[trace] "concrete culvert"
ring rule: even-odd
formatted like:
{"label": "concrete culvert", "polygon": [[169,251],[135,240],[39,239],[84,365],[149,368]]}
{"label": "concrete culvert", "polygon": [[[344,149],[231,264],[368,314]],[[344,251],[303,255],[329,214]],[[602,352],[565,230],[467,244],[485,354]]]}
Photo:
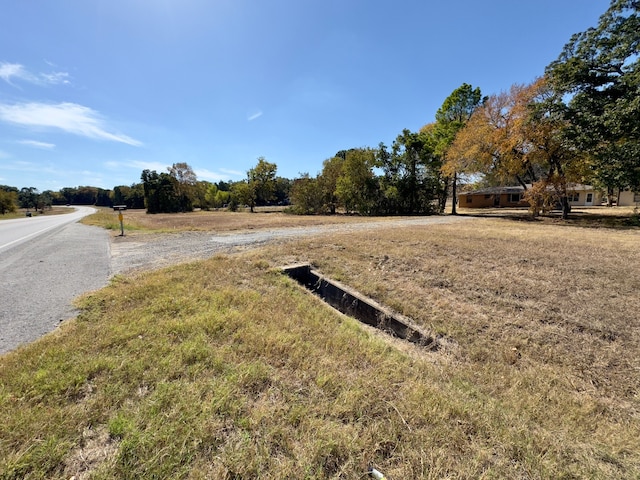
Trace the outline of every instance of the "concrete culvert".
{"label": "concrete culvert", "polygon": [[312,292],[320,297],[327,303],[341,312],[358,320],[394,336],[431,350],[438,350],[438,342],[434,337],[423,332],[406,317],[393,313],[376,302],[342,285],[338,282],[330,280],[311,268],[308,263],[282,267],[283,272]]}

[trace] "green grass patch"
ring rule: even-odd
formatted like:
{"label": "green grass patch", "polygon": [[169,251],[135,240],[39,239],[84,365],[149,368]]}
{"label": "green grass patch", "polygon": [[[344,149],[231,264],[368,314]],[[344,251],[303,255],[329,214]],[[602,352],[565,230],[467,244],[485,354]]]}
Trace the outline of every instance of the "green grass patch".
{"label": "green grass patch", "polygon": [[36,211],[33,209],[28,210],[23,208],[16,209],[16,212],[9,212],[0,215],[0,221],[5,220],[22,218],[26,218],[28,212],[32,217],[45,215],[47,216],[54,215],[58,215],[70,213],[74,210],[66,207],[53,206],[55,207],[47,208],[44,210],[40,210]]}
{"label": "green grass patch", "polygon": [[[117,231],[121,231],[121,224],[118,217],[118,212],[106,207],[94,207],[97,208],[97,212],[82,218],[80,222],[87,225],[97,226],[108,230]],[[135,216],[128,215],[124,212],[122,226],[125,232],[141,231],[150,230],[141,224]]]}
{"label": "green grass patch", "polygon": [[[21,218],[25,218],[26,216],[26,210],[20,209],[13,212],[8,212],[1,215],[0,216],[0,220],[5,220]],[[35,212],[32,212],[32,216],[35,216]]]}

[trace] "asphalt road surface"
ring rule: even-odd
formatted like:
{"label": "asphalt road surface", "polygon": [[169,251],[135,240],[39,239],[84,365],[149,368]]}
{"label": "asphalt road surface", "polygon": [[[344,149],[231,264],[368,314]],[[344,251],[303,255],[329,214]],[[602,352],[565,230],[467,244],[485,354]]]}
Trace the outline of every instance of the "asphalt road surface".
{"label": "asphalt road surface", "polygon": [[79,219],[93,212],[91,207],[75,207],[75,211],[66,215],[41,216],[0,222],[0,354],[13,350],[22,344],[28,343],[55,329],[61,321],[74,317],[77,313],[72,305],[73,299],[85,292],[101,288],[106,285],[111,274],[109,236],[106,230],[77,223]]}

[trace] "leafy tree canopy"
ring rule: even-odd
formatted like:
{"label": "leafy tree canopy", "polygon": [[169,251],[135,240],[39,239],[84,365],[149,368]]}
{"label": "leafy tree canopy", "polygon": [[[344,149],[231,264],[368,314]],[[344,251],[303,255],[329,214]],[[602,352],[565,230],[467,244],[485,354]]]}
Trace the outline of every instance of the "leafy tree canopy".
{"label": "leafy tree canopy", "polygon": [[613,0],[609,8],[601,17],[597,26],[574,35],[564,48],[559,58],[548,66],[546,72],[554,88],[566,97],[566,103],[560,103],[559,107],[569,124],[565,132],[567,137],[575,146],[592,154],[595,160],[593,166],[597,178],[604,184],[611,187],[640,187],[640,19],[638,15],[640,2],[633,0]]}

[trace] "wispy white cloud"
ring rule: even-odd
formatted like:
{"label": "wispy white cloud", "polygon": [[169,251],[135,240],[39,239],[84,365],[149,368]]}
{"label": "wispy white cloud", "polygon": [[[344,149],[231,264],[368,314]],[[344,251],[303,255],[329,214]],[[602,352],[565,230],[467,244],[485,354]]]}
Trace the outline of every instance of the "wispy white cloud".
{"label": "wispy white cloud", "polygon": [[144,170],[148,170],[160,172],[166,172],[168,165],[160,162],[154,161],[142,161],[138,160],[128,161],[119,161],[111,160],[103,163],[103,166],[108,169],[114,171],[119,171],[127,169]]}
{"label": "wispy white cloud", "polygon": [[244,176],[244,174],[239,172],[232,174],[227,172],[222,169],[218,172],[213,171],[206,169],[195,169],[194,172],[199,180],[205,180],[215,182],[222,180],[228,180],[235,176]]}
{"label": "wispy white cloud", "polygon": [[66,72],[54,72],[50,73],[41,73],[40,76],[46,83],[54,85],[57,84],[62,84],[67,85],[71,83],[69,79],[69,74]]}
{"label": "wispy white cloud", "polygon": [[221,168],[220,171],[228,175],[229,176],[245,176],[246,174],[246,172],[235,170],[228,169],[224,168]]}
{"label": "wispy white cloud", "polygon": [[55,173],[56,171],[51,164],[39,164],[27,161],[21,160],[12,160],[3,165],[3,170],[11,171],[26,172],[37,172],[47,174]]}
{"label": "wispy white cloud", "polygon": [[164,163],[159,162],[147,161],[134,161],[129,163],[125,166],[127,166],[138,169],[155,171],[158,172],[166,172],[169,165]]}
{"label": "wispy white cloud", "polygon": [[142,146],[141,142],[123,134],[110,132],[106,123],[97,112],[87,107],[73,103],[48,104],[40,103],[22,103],[13,105],[5,104],[0,104],[0,120],[27,127],[51,128],[61,130],[73,134],[89,138],[117,142],[135,146]]}
{"label": "wispy white cloud", "polygon": [[[153,161],[133,160],[135,161],[110,161],[104,162],[103,166],[111,171],[122,171],[126,169],[135,169],[140,171],[145,170],[155,171],[159,173],[166,172],[171,163],[164,163]],[[215,182],[222,180],[229,180],[238,177],[244,177],[247,173],[224,169],[217,171],[213,171],[206,169],[199,169],[195,168],[194,172],[199,180],[205,180]]]}
{"label": "wispy white cloud", "polygon": [[57,85],[62,84],[67,85],[71,83],[69,74],[67,72],[57,71],[35,74],[27,70],[23,65],[15,63],[0,62],[0,78],[10,85],[15,86],[14,80],[18,80],[38,85]]}
{"label": "wispy white cloud", "polygon": [[42,149],[50,150],[55,148],[55,144],[49,143],[33,140],[21,140],[17,142],[23,145],[24,145]]}
{"label": "wispy white cloud", "polygon": [[262,111],[258,111],[254,113],[249,115],[247,119],[248,121],[252,121],[262,116],[263,114],[263,112]]}
{"label": "wispy white cloud", "polygon": [[9,84],[13,86],[12,80],[13,78],[26,80],[31,82],[31,75],[26,71],[22,65],[18,64],[0,63],[0,78]]}

